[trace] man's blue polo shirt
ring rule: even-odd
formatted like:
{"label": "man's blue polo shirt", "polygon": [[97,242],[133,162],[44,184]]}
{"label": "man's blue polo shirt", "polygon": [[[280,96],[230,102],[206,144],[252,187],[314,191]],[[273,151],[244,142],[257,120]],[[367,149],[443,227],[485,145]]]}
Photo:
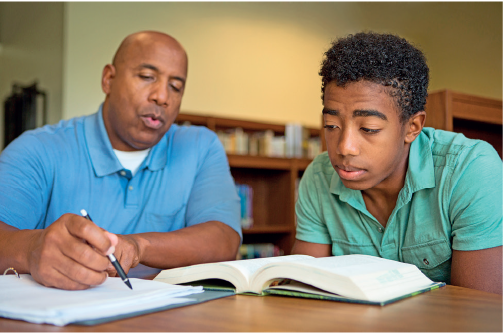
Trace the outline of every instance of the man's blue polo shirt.
{"label": "man's blue polo shirt", "polygon": [[335,171],[326,152],[318,156],[306,170],[299,185],[299,194],[296,209],[298,223],[296,238],[307,242],[331,245],[332,255],[361,254],[372,255],[416,265],[426,276],[435,281],[450,282],[452,250],[470,251],[502,246],[502,162],[494,148],[486,142],[468,139],[460,134],[425,127],[410,147],[408,168],[404,185],[399,194],[395,207],[384,228],[367,209],[360,190],[346,188]]}
{"label": "man's blue polo shirt", "polygon": [[96,114],[72,119],[24,133],[7,147],[0,156],[0,220],[19,229],[41,229],[47,227],[65,213],[79,214],[81,209],[85,209],[96,224],[113,233],[124,234],[147,232],[167,232],[209,221],[220,221],[230,226],[241,235],[240,220],[240,204],[229,168],[225,152],[216,134],[203,127],[173,125],[161,140],[151,150],[134,177],[129,170],[124,169],[114,153],[105,128],[101,108]]}

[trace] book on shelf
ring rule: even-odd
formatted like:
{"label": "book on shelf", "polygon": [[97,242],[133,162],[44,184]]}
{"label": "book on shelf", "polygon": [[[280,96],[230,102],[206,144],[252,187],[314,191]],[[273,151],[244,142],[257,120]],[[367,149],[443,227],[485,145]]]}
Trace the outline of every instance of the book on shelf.
{"label": "book on shelf", "polygon": [[236,184],[236,190],[240,199],[241,214],[240,221],[241,227],[245,229],[250,229],[253,225],[253,188],[248,185],[242,184]]}
{"label": "book on shelf", "polygon": [[220,130],[216,132],[227,154],[232,154],[258,156],[288,158],[308,158],[312,159],[321,153],[321,143],[319,137],[311,137],[308,129],[299,124],[290,123],[285,126],[285,132],[284,136],[276,136],[273,130],[257,131],[250,134],[239,127],[225,130]]}
{"label": "book on shelf", "polygon": [[237,258],[238,260],[245,259],[263,258],[280,256],[284,253],[279,247],[271,243],[256,243],[254,244],[242,244],[239,249]]}
{"label": "book on shelf", "polygon": [[305,255],[290,255],[278,257],[210,263],[165,270],[161,271],[153,280],[174,284],[202,285],[207,290],[232,290],[239,294],[270,295],[281,295],[359,303],[383,305],[443,286],[445,283],[439,282],[435,283],[428,278],[414,265],[366,255],[348,255],[317,258]]}

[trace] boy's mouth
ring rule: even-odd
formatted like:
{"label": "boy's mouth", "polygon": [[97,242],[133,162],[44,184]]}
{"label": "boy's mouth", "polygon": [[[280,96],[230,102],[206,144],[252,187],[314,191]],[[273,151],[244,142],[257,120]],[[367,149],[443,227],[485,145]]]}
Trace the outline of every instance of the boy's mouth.
{"label": "boy's mouth", "polygon": [[355,181],[361,178],[366,172],[366,170],[351,166],[337,165],[333,166],[341,179],[352,181]]}

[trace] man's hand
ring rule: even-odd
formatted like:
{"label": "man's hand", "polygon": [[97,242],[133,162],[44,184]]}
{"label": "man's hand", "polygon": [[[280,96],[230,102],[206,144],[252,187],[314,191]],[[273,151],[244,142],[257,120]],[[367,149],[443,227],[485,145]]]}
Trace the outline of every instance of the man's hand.
{"label": "man's hand", "polygon": [[[128,273],[130,269],[136,267],[139,263],[141,258],[140,247],[134,235],[118,235],[118,242],[115,248],[114,256],[116,257],[125,273]],[[118,276],[116,270],[110,261],[106,271],[110,277]]]}
{"label": "man's hand", "polygon": [[106,270],[110,263],[106,255],[114,252],[114,248],[117,243],[117,237],[103,230],[92,222],[80,216],[72,214],[65,214],[44,230],[38,230],[39,233],[33,234],[28,247],[27,259],[29,271],[34,279],[43,285],[70,290],[80,290],[88,288],[92,285],[98,285],[104,282],[108,276]]}

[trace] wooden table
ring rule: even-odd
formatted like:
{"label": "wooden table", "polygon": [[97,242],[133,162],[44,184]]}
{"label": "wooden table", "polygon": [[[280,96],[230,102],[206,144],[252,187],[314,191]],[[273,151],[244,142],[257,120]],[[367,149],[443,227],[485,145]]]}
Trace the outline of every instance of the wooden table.
{"label": "wooden table", "polygon": [[[33,324],[21,321],[0,318],[0,331],[17,332],[93,331],[104,332],[145,332],[150,331],[171,332],[275,332],[279,331],[292,332],[334,332],[343,331],[372,332],[376,331],[393,332],[462,332],[502,332],[502,296],[470,289],[451,286],[446,286],[441,288],[382,307],[338,302],[274,296],[261,297],[238,295],[210,301],[203,303],[149,314],[93,326],[70,325],[63,327]],[[153,278],[152,274],[143,277]]]}

